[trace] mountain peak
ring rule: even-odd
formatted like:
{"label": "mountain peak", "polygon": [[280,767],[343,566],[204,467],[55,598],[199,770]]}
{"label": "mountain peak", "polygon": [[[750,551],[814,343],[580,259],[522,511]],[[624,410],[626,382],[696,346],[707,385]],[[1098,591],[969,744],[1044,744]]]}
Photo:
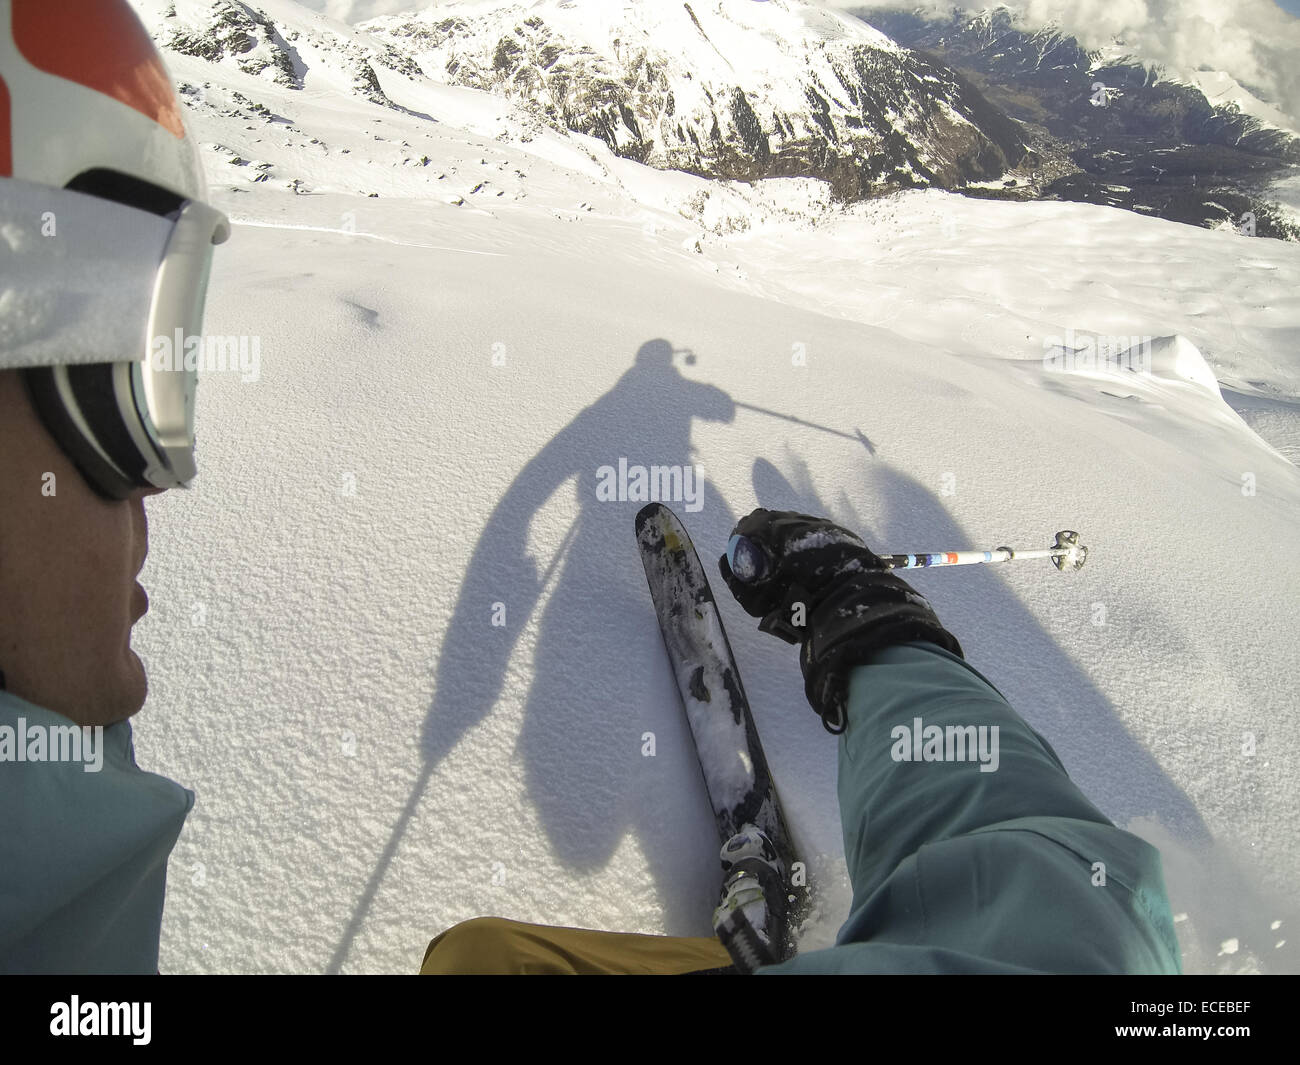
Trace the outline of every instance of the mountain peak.
{"label": "mountain peak", "polygon": [[616,153],[653,166],[743,181],[772,176],[811,176],[827,179],[840,197],[849,200],[906,187],[953,186],[998,177],[1025,154],[1014,126],[949,70],[906,49],[856,18],[800,0],[722,0],[712,5],[641,0],[578,5],[568,0],[457,0],[411,15],[385,16],[358,27],[419,65],[429,78],[503,94],[557,127],[598,137]]}

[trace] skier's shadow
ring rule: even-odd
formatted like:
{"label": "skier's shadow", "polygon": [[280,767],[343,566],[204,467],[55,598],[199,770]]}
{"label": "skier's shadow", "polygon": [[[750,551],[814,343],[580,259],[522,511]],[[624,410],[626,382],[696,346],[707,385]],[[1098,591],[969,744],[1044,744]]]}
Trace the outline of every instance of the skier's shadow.
{"label": "skier's shadow", "polygon": [[[595,871],[605,867],[625,835],[634,835],[647,861],[640,897],[658,897],[667,927],[708,934],[708,901],[717,890],[716,839],[702,782],[687,772],[691,786],[680,786],[681,768],[696,761],[665,660],[635,543],[633,518],[645,502],[598,500],[599,468],[640,465],[682,468],[684,490],[700,487],[703,494],[671,503],[710,544],[724,541],[735,520],[713,484],[690,479],[688,467],[695,469],[690,433],[695,419],[731,422],[736,408],[727,393],[681,375],[670,342],[657,338],[640,345],[634,364],[607,394],[585,409],[525,464],[492,512],[476,544],[437,658],[435,695],[421,734],[423,767],[327,970],[339,971],[436,769],[471,728],[488,718],[510,685],[529,685],[517,750],[529,799],[545,829],[554,856],[569,869]],[[577,515],[550,558],[530,556],[530,527],[554,494],[576,478],[576,505],[556,509]],[[645,638],[628,645],[629,618],[646,618]],[[510,865],[510,848],[501,853],[507,881],[536,874]],[[528,652],[525,633],[535,634],[530,675],[516,661]],[[515,774],[513,766],[493,766],[503,777]],[[658,687],[647,694],[646,677]]]}
{"label": "skier's shadow", "polygon": [[[1071,777],[1088,799],[1120,827],[1151,815],[1186,842],[1204,844],[1210,833],[1193,803],[1137,738],[1129,732],[1108,700],[1015,596],[997,566],[970,566],[958,574],[920,569],[903,575],[929,600],[942,621],[958,638],[967,659],[1003,693],[1012,707],[1052,745]],[[871,515],[860,515],[843,491],[833,508],[819,499],[806,466],[794,459],[794,484],[771,463],[761,459],[754,463],[752,479],[760,507],[834,516],[879,552],[925,552],[978,547],[954,521],[929,488],[884,463],[872,463],[866,469],[866,494],[880,505]],[[1046,567],[1042,580],[1071,580],[1071,574],[1060,574],[1045,561],[1007,564]]]}
{"label": "skier's shadow", "polygon": [[[663,926],[679,934],[708,935],[709,904],[718,891],[717,840],[699,773],[681,771],[696,758],[666,663],[633,539],[634,517],[642,501],[600,501],[596,491],[599,467],[628,465],[694,467],[691,430],[695,419],[732,422],[736,405],[722,389],[689,380],[673,365],[673,346],[660,339],[647,341],[613,389],[583,411],[526,463],[493,510],[475,547],[437,658],[435,695],[421,734],[423,766],[326,971],[339,972],[437,768],[472,728],[489,717],[511,684],[529,686],[516,751],[526,790],[556,860],[571,870],[596,873],[607,865],[625,836],[634,836],[646,861],[645,882],[631,887],[642,898],[658,899]],[[1191,802],[1125,728],[1102,695],[991,570],[972,566],[958,582],[951,574],[919,572],[909,576],[960,639],[969,659],[998,685],[1017,711],[1048,738],[1085,794],[1116,822],[1153,813],[1185,839],[1205,838],[1205,827]],[[806,468],[796,457],[793,483],[763,459],[752,470],[757,505],[832,517],[856,531],[878,550],[949,549],[968,539],[927,487],[864,456],[865,475],[878,508],[870,517],[858,514],[843,491],[832,507],[818,497]],[[802,703],[797,663],[751,624],[733,624],[738,612],[725,596],[720,603],[749,692],[786,692],[792,703]],[[725,543],[737,516],[706,479],[701,499],[675,502],[711,571],[713,547]],[[530,526],[570,481],[577,501],[555,509],[577,515],[549,558],[530,555]],[[1032,673],[999,668],[1009,639],[1038,665]],[[806,704],[789,707],[791,728],[819,728]],[[824,775],[800,764],[784,786],[813,781]],[[509,864],[510,848],[500,852],[508,880],[537,874]],[[629,618],[644,617],[644,638],[628,642]],[[777,720],[766,745],[775,751],[788,724]],[[484,770],[511,777],[514,767],[495,765]],[[516,661],[532,650],[531,672]],[[653,734],[654,756],[647,756],[647,734]]]}

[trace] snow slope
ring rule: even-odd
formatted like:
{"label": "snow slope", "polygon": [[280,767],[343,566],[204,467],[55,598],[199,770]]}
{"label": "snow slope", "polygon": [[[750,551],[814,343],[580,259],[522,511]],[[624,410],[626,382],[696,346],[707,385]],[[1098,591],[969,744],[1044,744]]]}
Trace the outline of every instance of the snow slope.
{"label": "snow slope", "polygon": [[[477,914],[628,931],[706,934],[717,877],[712,822],[635,553],[632,503],[597,502],[596,469],[619,461],[704,467],[704,508],[682,513],[703,555],[718,554],[734,521],[756,505],[831,514],[883,552],[1050,544],[1057,529],[1080,529],[1090,562],[1074,575],[1034,561],[913,576],[974,662],[1051,742],[1087,795],[1111,818],[1161,846],[1188,972],[1297,972],[1297,645],[1300,581],[1293,559],[1300,508],[1300,248],[1077,204],[976,201],[927,190],[834,212],[820,183],[791,179],[727,186],[614,158],[596,139],[541,130],[527,143],[495,134],[527,127],[500,99],[376,70],[394,110],[341,90],[347,71],[297,90],[233,66],[170,54],[174,77],[203,91],[187,95],[216,198],[236,227],[215,261],[206,330],[258,339],[258,373],[208,373],[199,392],[200,471],[196,489],[151,499],[150,613],[135,631],[152,692],[136,722],[138,762],[195,788],[199,800],[172,859],[161,963],[164,972],[415,972],[430,937]],[[826,892],[805,946],[829,944],[848,906],[835,797],[835,746],[803,701],[795,655],[724,598],[719,601],[793,829]],[[1100,369],[1081,355],[1099,338],[1151,338],[1149,373]],[[665,357],[655,338],[694,353]]]}

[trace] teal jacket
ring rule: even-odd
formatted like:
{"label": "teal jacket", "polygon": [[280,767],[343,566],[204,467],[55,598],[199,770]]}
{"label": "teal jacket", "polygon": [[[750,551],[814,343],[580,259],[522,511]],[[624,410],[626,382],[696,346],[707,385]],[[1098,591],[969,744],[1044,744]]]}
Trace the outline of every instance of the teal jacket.
{"label": "teal jacket", "polygon": [[[156,973],[167,861],[194,800],[194,793],[163,777],[140,770],[134,762],[131,723],[124,721],[103,729],[97,743],[94,730],[79,730],[67,719],[0,690],[0,942],[0,973]],[[72,732],[81,732],[80,760],[65,760],[74,753]],[[50,760],[57,744],[64,760]]]}
{"label": "teal jacket", "polygon": [[1181,973],[1181,962],[1157,849],[1113,825],[1073,784],[1051,746],[1016,714],[992,684],[970,665],[934,644],[918,642],[882,649],[850,676],[849,725],[840,739],[838,789],[846,860],[853,888],[851,911],[833,946],[758,971],[765,974],[820,973]]}

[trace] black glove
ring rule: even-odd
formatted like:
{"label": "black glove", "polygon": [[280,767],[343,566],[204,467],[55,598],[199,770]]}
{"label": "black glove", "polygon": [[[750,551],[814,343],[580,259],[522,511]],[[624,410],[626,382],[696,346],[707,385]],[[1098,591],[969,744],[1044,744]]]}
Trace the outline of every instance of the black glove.
{"label": "black glove", "polygon": [[943,628],[925,598],[887,568],[859,537],[829,520],[802,514],[757,509],[738,523],[719,565],[726,584],[747,614],[761,618],[759,629],[801,646],[800,660],[807,698],[829,732],[842,733],[847,724],[847,689],[849,672],[880,647],[917,640],[930,641],[964,658],[959,642]]}

